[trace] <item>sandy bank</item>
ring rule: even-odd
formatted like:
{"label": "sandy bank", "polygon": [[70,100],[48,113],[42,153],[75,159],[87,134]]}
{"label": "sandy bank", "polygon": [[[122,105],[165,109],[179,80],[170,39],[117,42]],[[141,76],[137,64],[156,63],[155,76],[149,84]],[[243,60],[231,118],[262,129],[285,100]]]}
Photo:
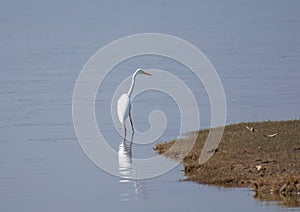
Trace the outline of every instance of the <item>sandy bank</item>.
{"label": "sandy bank", "polygon": [[[195,181],[200,183],[226,187],[251,187],[257,192],[256,196],[263,200],[262,196],[268,196],[268,200],[272,200],[272,196],[277,199],[278,195],[289,200],[293,196],[292,206],[300,206],[300,120],[292,120],[294,121],[258,122],[253,122],[230,125],[226,126],[220,143],[213,156],[205,164],[199,164],[198,159],[209,131],[208,129],[190,133],[190,138],[177,140],[182,147],[191,141],[191,137],[197,137],[196,143],[193,149],[183,160],[185,174],[188,180]],[[167,151],[176,140],[156,145],[155,149],[161,154],[174,159],[180,154],[180,148],[171,151]]]}

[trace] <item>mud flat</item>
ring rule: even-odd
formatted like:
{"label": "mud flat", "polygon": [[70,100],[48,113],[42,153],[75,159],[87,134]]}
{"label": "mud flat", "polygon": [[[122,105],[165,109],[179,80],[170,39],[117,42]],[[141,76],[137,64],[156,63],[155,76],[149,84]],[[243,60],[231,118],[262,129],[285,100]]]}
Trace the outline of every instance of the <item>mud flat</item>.
{"label": "mud flat", "polygon": [[[293,120],[289,121],[279,121],[251,122],[229,125],[225,127],[223,136],[217,149],[211,150],[215,152],[211,158],[203,164],[198,164],[198,159],[205,142],[209,129],[202,130],[189,133],[187,138],[172,141],[155,145],[155,150],[169,158],[177,159],[181,149],[189,142],[196,138],[196,142],[192,150],[183,160],[184,170],[187,180],[212,185],[226,187],[240,187],[253,188],[256,193],[254,197],[259,200],[268,201],[275,201],[281,205],[295,207],[300,207],[300,120]],[[177,149],[168,150],[175,142],[180,144]]]}

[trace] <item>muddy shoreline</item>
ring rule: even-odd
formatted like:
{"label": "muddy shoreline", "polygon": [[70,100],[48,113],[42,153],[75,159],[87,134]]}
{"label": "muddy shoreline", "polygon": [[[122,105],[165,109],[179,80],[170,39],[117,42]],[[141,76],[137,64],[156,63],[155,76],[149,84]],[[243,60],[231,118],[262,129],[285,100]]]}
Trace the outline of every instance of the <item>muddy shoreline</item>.
{"label": "muddy shoreline", "polygon": [[[255,198],[266,201],[277,201],[280,199],[280,204],[284,205],[300,207],[300,120],[293,120],[291,121],[278,121],[252,122],[229,125],[225,127],[223,136],[219,145],[214,154],[208,161],[203,164],[198,164],[198,159],[209,131],[209,129],[202,130],[189,133],[187,138],[167,142],[156,145],[155,150],[159,153],[167,157],[178,160],[177,156],[180,155],[180,149],[184,147],[188,142],[192,142],[192,138],[196,138],[196,142],[192,150],[183,160],[184,172],[187,177],[186,180],[198,182],[198,183],[225,187],[238,187],[253,188],[256,193]],[[175,142],[179,144],[177,149],[168,150]]]}

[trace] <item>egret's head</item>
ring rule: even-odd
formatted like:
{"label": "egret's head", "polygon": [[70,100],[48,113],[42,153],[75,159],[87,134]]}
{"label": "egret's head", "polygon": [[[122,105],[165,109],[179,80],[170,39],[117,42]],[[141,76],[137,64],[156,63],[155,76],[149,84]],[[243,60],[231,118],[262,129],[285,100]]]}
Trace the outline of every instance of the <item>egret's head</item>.
{"label": "egret's head", "polygon": [[136,74],[143,74],[151,76],[151,74],[146,72],[141,69],[137,69],[136,72]]}

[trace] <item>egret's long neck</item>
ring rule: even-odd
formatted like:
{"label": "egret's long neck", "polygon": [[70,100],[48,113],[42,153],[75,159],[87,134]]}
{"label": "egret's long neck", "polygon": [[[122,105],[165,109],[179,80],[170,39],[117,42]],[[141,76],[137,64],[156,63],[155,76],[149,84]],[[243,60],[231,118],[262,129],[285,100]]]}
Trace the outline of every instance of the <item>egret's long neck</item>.
{"label": "egret's long neck", "polygon": [[136,73],[134,73],[132,77],[132,80],[130,88],[127,94],[129,97],[130,97],[133,91],[135,83]]}

